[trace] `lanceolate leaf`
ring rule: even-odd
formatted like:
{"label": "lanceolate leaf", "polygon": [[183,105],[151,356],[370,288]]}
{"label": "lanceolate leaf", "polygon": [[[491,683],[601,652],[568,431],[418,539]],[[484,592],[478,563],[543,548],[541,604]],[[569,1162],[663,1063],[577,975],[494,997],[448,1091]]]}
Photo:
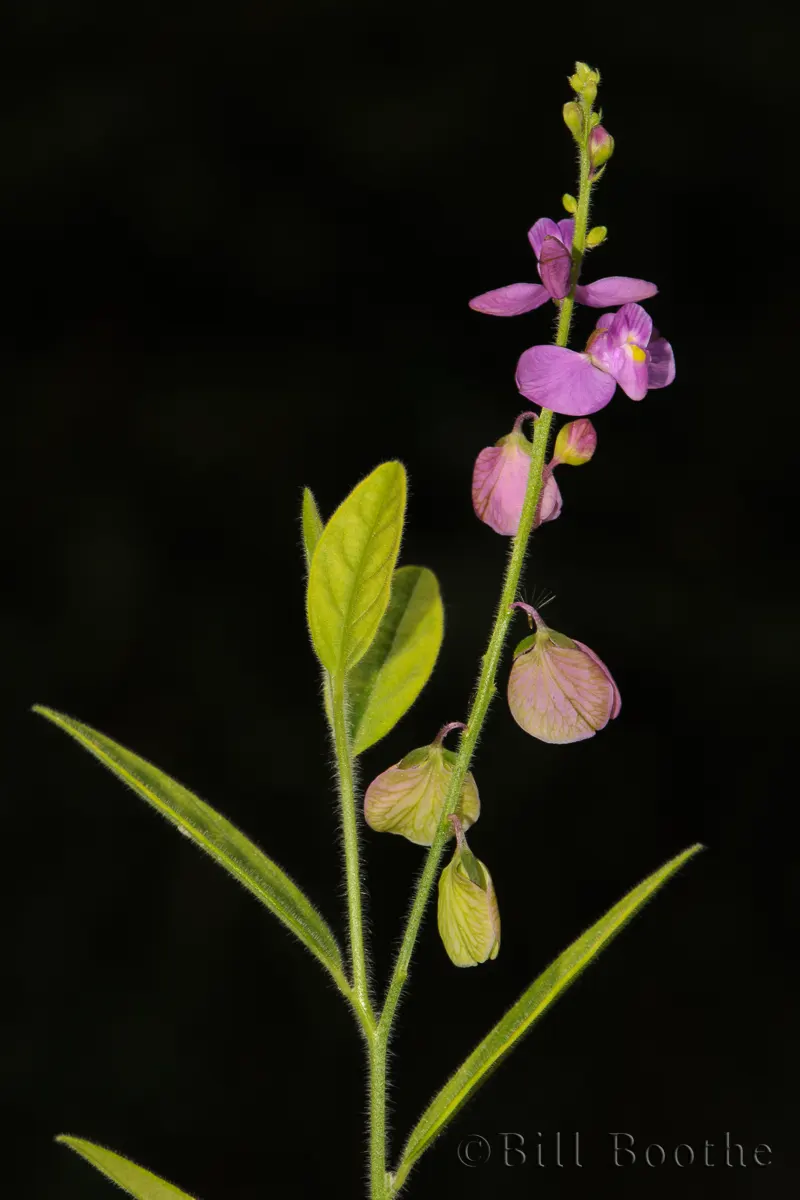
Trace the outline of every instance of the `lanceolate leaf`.
{"label": "lanceolate leaf", "polygon": [[400,1189],[410,1169],[492,1070],[514,1047],[535,1022],[594,959],[659,888],[702,848],[698,843],[668,862],[629,893],[553,962],[534,982],[459,1068],[433,1100],[413,1131],[406,1145],[393,1184],[395,1193]]}
{"label": "lanceolate leaf", "polygon": [[[313,495],[309,488],[305,488],[303,493],[302,514],[302,530],[307,570],[310,571],[311,561],[315,549],[324,528],[324,523]],[[329,672],[323,668],[322,691],[323,704],[330,727],[333,725],[332,694],[332,686]]]}
{"label": "lanceolate leaf", "polygon": [[302,510],[302,533],[307,567],[310,568],[311,558],[324,528],[324,524],[314,497],[309,488],[305,488],[303,493]]}
{"label": "lanceolate leaf", "polygon": [[406,566],[395,571],[392,581],[390,601],[372,645],[347,678],[353,754],[360,754],[387,734],[409,709],[430,677],[440,649],[443,635],[443,610],[438,583],[434,574],[426,568]]}
{"label": "lanceolate leaf", "polygon": [[404,467],[398,462],[387,462],[377,468],[354,489],[333,515],[321,534],[312,558],[308,582],[307,611],[312,642],[322,665],[334,676],[351,670],[367,651],[374,638],[389,601],[392,575],[400,547],[406,499],[406,476]]}
{"label": "lanceolate leaf", "polygon": [[327,968],[343,991],[349,993],[340,951],[334,935],[322,917],[303,893],[284,872],[243,834],[212,808],[151,764],[97,731],[67,716],[36,705],[34,710],[65,731],[147,802],[221,865],[283,922]]}
{"label": "lanceolate leaf", "polygon": [[138,1200],[194,1200],[191,1196],[147,1170],[116,1153],[86,1140],[61,1134],[56,1141],[72,1149],[113,1182]]}

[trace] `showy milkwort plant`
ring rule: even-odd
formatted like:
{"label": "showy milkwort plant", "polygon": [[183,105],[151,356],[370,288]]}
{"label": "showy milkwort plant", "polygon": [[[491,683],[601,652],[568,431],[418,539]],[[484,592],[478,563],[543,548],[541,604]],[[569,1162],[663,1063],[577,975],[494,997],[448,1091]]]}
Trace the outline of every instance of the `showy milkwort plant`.
{"label": "showy milkwort plant", "polygon": [[[617,276],[580,284],[586,253],[606,240],[604,226],[587,230],[591,194],[615,147],[594,106],[600,73],[579,62],[569,81],[576,97],[563,107],[564,120],[578,148],[579,196],[563,196],[569,219],[536,221],[529,234],[541,283],[513,284],[474,298],[472,309],[500,316],[518,315],[552,302],[558,315],[554,345],[535,345],[520,356],[516,374],[518,390],[541,411],[525,411],[496,445],[479,452],[472,479],[475,514],[499,535],[513,538],[498,605],[467,720],[447,722],[428,745],[414,748],[372,780],[363,797],[364,819],[371,830],[403,836],[426,850],[388,989],[378,1005],[368,969],[360,861],[363,833],[355,784],[354,760],[388,733],[414,702],[433,670],[442,639],[443,611],[436,577],[427,568],[397,565],[405,514],[406,472],[400,462],[384,462],[356,486],[326,524],[308,488],[303,496],[302,527],[307,569],[307,615],[311,641],[321,669],[322,695],[337,767],[349,930],[346,954],[320,913],[281,869],[217,812],[131,751],[74,719],[38,706],[35,710],[62,728],[248,888],[318,958],[351,1009],[363,1037],[369,1065],[369,1197],[390,1200],[404,1188],[414,1165],[493,1068],[648,899],[701,847],[693,845],[646,878],[579,938],[537,978],[451,1076],[421,1116],[391,1168],[387,1155],[387,1050],[424,914],[437,884],[437,923],[444,950],[457,968],[494,960],[501,949],[500,909],[492,875],[469,847],[483,802],[470,766],[496,686],[507,634],[518,609],[527,615],[531,632],[515,649],[506,682],[509,711],[521,730],[541,742],[561,746],[594,736],[621,713],[620,694],[611,672],[592,649],[547,625],[536,610],[516,598],[532,529],[560,517],[562,500],[553,469],[587,463],[596,451],[597,435],[589,416],[608,404],[618,387],[635,401],[674,378],[674,354],[639,303],[657,293],[653,283]],[[185,1193],[110,1150],[79,1138],[63,1136],[61,1140],[139,1200],[187,1197]],[[605,309],[583,351],[567,348],[575,302]],[[547,453],[554,413],[576,418],[561,426],[549,463]],[[524,421],[534,422],[532,442],[522,431]],[[443,743],[458,730],[457,750]]]}

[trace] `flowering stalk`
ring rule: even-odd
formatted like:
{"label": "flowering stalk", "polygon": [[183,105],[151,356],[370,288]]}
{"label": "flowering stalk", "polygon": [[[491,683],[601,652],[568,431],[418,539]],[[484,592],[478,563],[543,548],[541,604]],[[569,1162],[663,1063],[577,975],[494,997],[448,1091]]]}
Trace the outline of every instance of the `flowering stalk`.
{"label": "flowering stalk", "polygon": [[[457,808],[463,784],[496,688],[495,681],[513,611],[528,545],[541,493],[553,411],[542,407],[539,419],[535,422],[529,478],[518,531],[513,539],[496,614],[465,729],[462,733],[447,798],[434,839],[419,877],[406,927],[376,1031],[385,1065],[386,1044],[409,969],[423,915],[436,879],[444,847],[451,829],[449,818]],[[568,343],[577,283],[584,254],[592,185],[589,140],[593,97],[582,96],[580,103],[582,122],[578,141],[580,153],[579,188],[571,255],[572,259],[569,290],[560,303],[555,346],[566,347]],[[378,1129],[372,1126],[373,1200],[383,1200],[387,1193],[375,1189],[377,1159],[385,1160],[385,1118]],[[385,1111],[385,1070],[380,1078],[372,1075],[372,1113],[378,1105]],[[390,1196],[399,1191],[390,1175]],[[382,1145],[375,1145],[377,1136]]]}
{"label": "flowering stalk", "polygon": [[[531,632],[515,648],[507,688],[509,713],[525,733],[548,744],[565,745],[592,737],[620,714],[620,695],[611,673],[590,647],[548,626],[531,606],[516,599],[531,531],[562,510],[553,470],[561,464],[580,465],[593,457],[597,438],[589,415],[608,404],[618,386],[634,402],[675,377],[674,353],[637,301],[657,294],[654,283],[618,275],[579,285],[583,254],[604,242],[606,227],[587,230],[592,187],[602,176],[615,145],[593,110],[600,74],[579,61],[569,82],[577,96],[562,111],[580,155],[578,198],[563,197],[570,220],[539,219],[528,233],[542,283],[516,283],[473,298],[471,308],[496,316],[520,315],[553,300],[559,310],[555,343],[525,350],[516,367],[517,391],[542,409],[520,414],[510,434],[479,453],[472,478],[476,515],[499,535],[513,537],[495,617],[467,720],[446,723],[431,743],[415,747],[374,779],[364,793],[364,819],[372,830],[399,835],[429,850],[417,884],[382,1011],[373,1008],[364,925],[354,761],[402,719],[432,671],[442,640],[443,612],[437,579],[426,567],[397,566],[408,494],[406,470],[400,461],[383,462],[357,485],[324,525],[312,493],[303,491],[302,532],[307,567],[306,612],[311,643],[323,672],[323,697],[337,765],[349,924],[350,971],[338,939],[312,902],[283,870],[219,813],[146,760],[80,721],[37,705],[34,710],[58,725],[224,868],[275,915],[320,962],[350,1004],[365,1038],[369,1084],[369,1172],[371,1200],[395,1200],[414,1165],[493,1066],[511,1051],[528,1029],[652,895],[703,846],[692,845],[637,885],[536,978],[433,1098],[407,1139],[394,1172],[386,1168],[387,1055],[392,1027],[445,844],[455,834],[453,856],[439,876],[437,924],[444,949],[456,968],[471,968],[497,958],[501,941],[500,912],[491,875],[464,837],[480,816],[481,799],[470,766],[493,697],[507,633],[517,607],[527,613]],[[191,1200],[184,1192],[103,1146],[63,1135],[55,1140],[70,1146],[137,1200],[151,1200],[155,1193]],[[620,310],[602,313],[582,353],[567,347],[574,303]],[[576,418],[560,428],[551,460],[546,462],[553,412]],[[444,747],[444,738],[460,729],[458,753]],[[520,431],[526,419],[535,419],[532,443]]]}

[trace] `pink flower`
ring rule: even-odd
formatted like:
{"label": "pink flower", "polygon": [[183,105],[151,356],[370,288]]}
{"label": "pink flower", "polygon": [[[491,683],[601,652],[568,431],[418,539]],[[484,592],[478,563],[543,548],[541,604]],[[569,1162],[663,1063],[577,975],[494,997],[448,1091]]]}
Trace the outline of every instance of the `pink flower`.
{"label": "pink flower", "polygon": [[621,703],[619,691],[609,671],[593,651],[583,644],[548,628],[534,609],[520,601],[511,606],[521,608],[528,614],[529,622],[536,625],[536,632],[522,641],[516,648],[508,685],[508,700],[512,716],[524,731],[542,741],[554,744],[568,744],[591,737],[619,714]]}
{"label": "pink flower", "polygon": [[[527,487],[530,470],[531,443],[521,431],[523,421],[537,418],[537,414],[528,412],[519,416],[510,434],[503,437],[494,446],[483,449],[476,459],[473,475],[472,488],[473,507],[477,516],[498,534],[512,536],[517,533]],[[558,517],[562,506],[562,498],[550,464],[545,469],[545,477],[535,520],[534,527]]]}
{"label": "pink flower", "polygon": [[[520,429],[526,419],[537,420],[537,414],[529,412],[519,416],[510,434],[504,437],[494,446],[481,451],[475,463],[472,486],[473,507],[477,516],[497,533],[513,537],[518,531],[530,470],[531,444]],[[590,420],[584,420],[567,423],[559,433],[553,457],[544,469],[543,484],[533,528],[559,517],[562,509],[562,497],[553,472],[557,465],[581,465],[592,457],[596,444],[596,434]]]}
{"label": "pink flower", "polygon": [[639,304],[626,304],[616,312],[601,315],[583,353],[552,345],[534,346],[523,353],[517,365],[516,380],[518,389],[527,399],[565,415],[582,416],[594,413],[609,403],[618,385],[633,400],[642,400],[649,389],[665,387],[676,377],[673,350],[653,327],[652,319]]}
{"label": "pink flower", "polygon": [[[469,304],[473,310],[495,316],[513,316],[534,310],[551,299],[559,301],[569,293],[572,265],[571,254],[575,220],[570,218],[555,222],[548,218],[542,218],[529,230],[528,238],[536,257],[541,284],[527,283],[516,283],[484,293],[472,299]],[[658,292],[656,285],[643,280],[627,277],[614,276],[601,279],[592,284],[576,286],[575,301],[591,307],[605,307],[648,299]]]}

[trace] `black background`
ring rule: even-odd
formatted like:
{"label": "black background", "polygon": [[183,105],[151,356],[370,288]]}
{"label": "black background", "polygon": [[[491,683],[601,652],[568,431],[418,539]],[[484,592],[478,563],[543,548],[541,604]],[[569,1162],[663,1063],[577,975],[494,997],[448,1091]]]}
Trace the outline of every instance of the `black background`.
{"label": "black background", "polygon": [[[412,481],[402,561],[434,568],[446,603],[446,640],[433,681],[401,726],[362,759],[364,783],[450,720],[463,719],[496,599],[508,542],[474,520],[468,487],[475,454],[507,431],[521,407],[512,376],[520,351],[551,336],[548,310],[502,322],[469,311],[471,295],[536,275],[525,231],[574,187],[573,153],[560,114],[575,57],[602,69],[601,104],[618,149],[596,197],[594,217],[611,231],[585,277],[622,273],[656,280],[661,293],[647,306],[677,352],[677,382],[634,405],[621,393],[597,416],[598,454],[582,471],[561,468],[564,515],[535,535],[523,593],[556,592],[547,619],[594,648],[611,666],[623,694],[622,716],[595,739],[564,750],[531,741],[510,720],[501,691],[474,764],[484,808],[470,843],[494,874],[504,926],[499,960],[470,972],[452,968],[428,919],[393,1047],[392,1142],[395,1154],[427,1099],[541,968],[637,881],[694,840],[707,846],[551,1012],[421,1162],[408,1195],[590,1196],[599,1183],[622,1195],[789,1195],[794,1172],[798,891],[789,764],[798,652],[789,540],[796,475],[791,173],[797,165],[791,31],[763,4],[739,22],[676,23],[661,9],[571,11],[510,4],[379,6],[304,0],[293,5],[206,6],[174,23],[125,6],[101,23],[89,5],[67,25],[42,2],[17,7],[0,77],[0,237],[2,241],[2,640],[7,708],[3,725],[3,1171],[15,1197],[104,1198],[111,1186],[50,1139],[63,1130],[109,1145],[206,1200],[364,1193],[364,1065],[356,1027],[317,964],[242,890],[28,706],[48,703],[101,729],[197,790],[284,865],[344,936],[333,776],[305,625],[298,513],[302,485],[312,486],[326,515],[378,461],[400,457]],[[404,840],[365,835],[375,981],[385,983],[421,852]],[[611,1170],[609,1131],[664,1145],[733,1139],[773,1147],[773,1167]],[[582,1132],[584,1168],[502,1167],[499,1131],[551,1142],[556,1130]],[[480,1171],[458,1164],[458,1140],[474,1130],[493,1140],[495,1157]],[[582,311],[575,332],[585,337],[595,318]]]}

